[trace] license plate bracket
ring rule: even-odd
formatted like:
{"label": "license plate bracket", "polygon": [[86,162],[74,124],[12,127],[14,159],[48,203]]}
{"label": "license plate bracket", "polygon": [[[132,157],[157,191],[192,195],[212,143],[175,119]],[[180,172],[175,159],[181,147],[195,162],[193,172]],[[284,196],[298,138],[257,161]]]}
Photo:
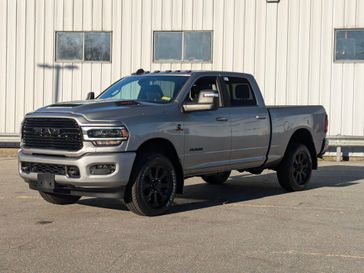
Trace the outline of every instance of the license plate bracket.
{"label": "license plate bracket", "polygon": [[37,183],[36,181],[37,188],[45,190],[51,190],[51,191],[55,189],[55,176],[54,174],[46,173],[39,173],[37,176]]}

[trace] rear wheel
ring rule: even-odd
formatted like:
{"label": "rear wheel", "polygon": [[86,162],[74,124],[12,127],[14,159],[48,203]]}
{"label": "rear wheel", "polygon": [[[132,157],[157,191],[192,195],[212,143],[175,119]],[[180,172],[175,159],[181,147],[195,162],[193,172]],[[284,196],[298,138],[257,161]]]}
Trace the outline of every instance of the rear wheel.
{"label": "rear wheel", "polygon": [[290,146],[288,151],[280,165],[277,171],[277,176],[280,184],[285,190],[290,191],[295,191],[304,190],[309,182],[311,177],[312,169],[312,160],[311,155],[307,147],[302,144],[295,143]]}
{"label": "rear wheel", "polygon": [[206,175],[202,176],[202,178],[206,183],[213,184],[222,184],[226,182],[229,177],[231,173],[231,171],[226,171],[228,172],[223,172],[211,175]]}
{"label": "rear wheel", "polygon": [[153,216],[162,214],[169,209],[173,201],[176,192],[177,180],[175,168],[169,159],[163,155],[155,153],[152,153],[143,155],[139,158],[136,166],[133,172],[129,187],[129,189],[126,194],[125,203],[129,210],[137,214],[145,216]]}
{"label": "rear wheel", "polygon": [[82,197],[80,196],[64,195],[60,194],[48,193],[39,191],[40,194],[43,199],[50,203],[60,205],[74,204],[75,203]]}

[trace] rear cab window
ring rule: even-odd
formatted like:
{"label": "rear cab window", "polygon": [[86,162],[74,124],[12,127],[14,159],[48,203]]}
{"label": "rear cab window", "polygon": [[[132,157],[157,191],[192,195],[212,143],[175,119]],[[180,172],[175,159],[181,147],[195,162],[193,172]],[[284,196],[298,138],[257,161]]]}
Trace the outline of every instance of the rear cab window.
{"label": "rear cab window", "polygon": [[229,105],[232,107],[253,106],[257,106],[257,102],[254,93],[250,84],[248,80],[244,78],[240,77],[234,77],[224,76],[223,75],[222,80],[226,88],[226,91],[228,94]]}

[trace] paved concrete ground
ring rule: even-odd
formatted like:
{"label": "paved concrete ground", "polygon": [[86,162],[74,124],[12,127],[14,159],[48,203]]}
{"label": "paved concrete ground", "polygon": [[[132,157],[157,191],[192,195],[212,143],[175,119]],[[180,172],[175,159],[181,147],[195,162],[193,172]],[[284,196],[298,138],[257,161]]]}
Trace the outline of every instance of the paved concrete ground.
{"label": "paved concrete ground", "polygon": [[105,199],[83,198],[76,205],[58,206],[47,203],[40,198],[37,192],[31,191],[17,175],[15,159],[0,157],[0,272],[173,272],[300,272],[364,272],[364,162],[338,164],[322,162],[319,170],[314,172],[310,189],[303,192],[285,193],[280,189],[274,173],[265,173],[259,176],[235,173],[227,185],[217,186],[207,185],[197,178],[186,180],[185,195],[178,197],[170,214],[152,218],[140,217],[122,209],[118,201]]}

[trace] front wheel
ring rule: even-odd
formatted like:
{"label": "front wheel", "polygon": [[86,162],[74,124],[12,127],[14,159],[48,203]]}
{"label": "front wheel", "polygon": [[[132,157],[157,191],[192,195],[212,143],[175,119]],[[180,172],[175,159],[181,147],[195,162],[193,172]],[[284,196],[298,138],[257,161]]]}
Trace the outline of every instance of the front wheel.
{"label": "front wheel", "polygon": [[288,149],[287,153],[283,159],[277,171],[277,176],[280,184],[285,190],[290,191],[295,191],[304,190],[309,182],[311,177],[312,169],[312,160],[311,155],[308,149],[305,145],[301,144],[293,143]]}
{"label": "front wheel", "polygon": [[177,183],[176,171],[172,163],[166,156],[155,153],[143,155],[138,159],[138,161],[133,172],[130,187],[126,194],[125,203],[129,210],[137,214],[145,216],[153,216],[162,214],[168,210],[172,203],[175,195]]}
{"label": "front wheel", "polygon": [[40,194],[43,199],[50,203],[60,205],[64,205],[73,204],[77,202],[81,197],[82,196],[75,196],[58,194],[48,193],[39,191]]}
{"label": "front wheel", "polygon": [[229,177],[231,173],[230,171],[225,171],[227,172],[223,172],[211,175],[206,175],[202,176],[202,178],[206,183],[211,184],[222,184],[226,182]]}

